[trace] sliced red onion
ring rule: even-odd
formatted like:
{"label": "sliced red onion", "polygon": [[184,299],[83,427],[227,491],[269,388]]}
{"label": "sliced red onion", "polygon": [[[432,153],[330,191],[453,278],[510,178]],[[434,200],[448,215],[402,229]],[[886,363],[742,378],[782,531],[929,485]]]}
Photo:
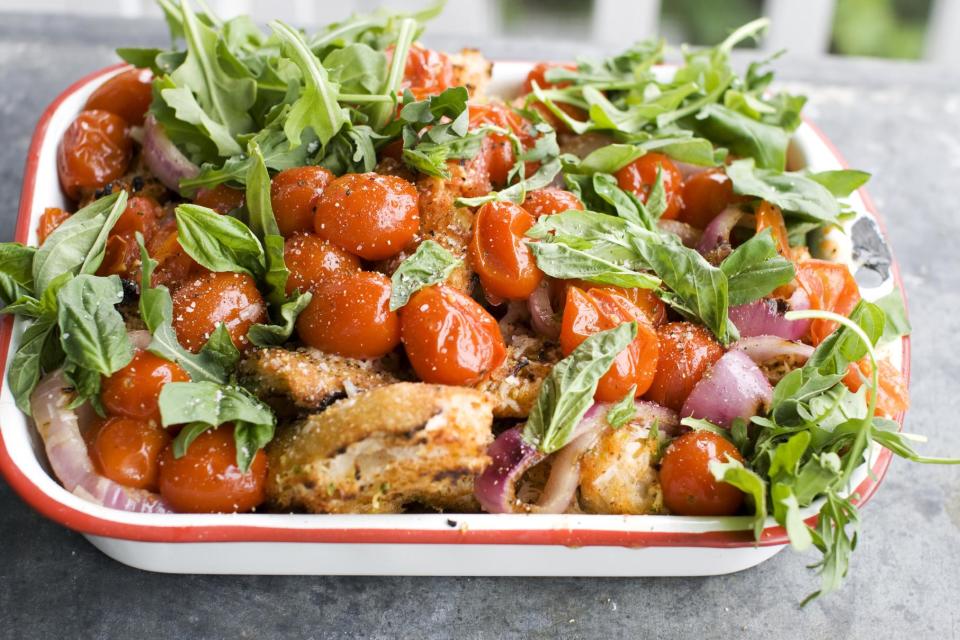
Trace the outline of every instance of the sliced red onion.
{"label": "sliced red onion", "polygon": [[635,416],[633,420],[651,428],[655,423],[660,433],[672,437],[678,435],[681,427],[678,415],[674,411],[654,402],[643,400],[635,400]]}
{"label": "sliced red onion", "polygon": [[580,423],[577,430],[580,434],[575,437],[560,450],[553,455],[548,480],[536,505],[529,507],[530,512],[554,514],[564,513],[570,506],[580,482],[580,460],[583,454],[592,447],[600,433],[607,426],[605,420],[597,419],[590,421],[585,420]]}
{"label": "sliced red onion", "polygon": [[757,364],[761,365],[772,360],[783,357],[788,357],[803,361],[807,360],[814,351],[814,347],[803,343],[786,340],[777,336],[765,335],[753,337],[743,338],[736,343],[730,348],[743,352]]}
{"label": "sliced red onion", "polygon": [[148,114],[145,120],[142,148],[144,161],[155,177],[161,181],[168,188],[178,193],[180,192],[179,184],[181,180],[196,177],[200,171],[198,167],[185,156],[167,136],[162,127],[156,120],[152,114]]}
{"label": "sliced red onion", "polygon": [[157,494],[147,491],[125,487],[97,473],[89,456],[86,444],[80,430],[80,421],[78,412],[68,408],[73,396],[68,391],[69,385],[60,370],[49,374],[37,387],[30,398],[34,423],[44,443],[48,460],[55,475],[67,490],[78,496],[105,507],[128,511],[154,513],[167,513],[173,511]]}
{"label": "sliced red onion", "polygon": [[678,236],[684,246],[692,248],[697,246],[702,236],[702,232],[691,225],[675,220],[659,220],[658,225],[661,230],[666,231]]}
{"label": "sliced red onion", "polygon": [[752,337],[764,335],[775,336],[788,340],[799,340],[809,331],[810,320],[787,320],[784,316],[788,310],[804,310],[809,308],[809,297],[799,286],[788,301],[774,298],[764,298],[742,305],[731,307],[729,311],[730,319],[737,328],[742,337]]}
{"label": "sliced red onion", "polygon": [[695,386],[686,400],[681,411],[681,416],[705,419],[728,429],[736,418],[748,419],[756,415],[772,401],[772,388],[763,373],[750,357],[740,350],[731,350],[722,356]]}
{"label": "sliced red onion", "polygon": [[491,463],[475,480],[474,492],[483,509],[490,513],[514,513],[517,509],[516,485],[527,470],[542,460],[544,456],[537,448],[526,441],[522,435],[522,427],[518,426],[501,433],[488,448],[488,453],[492,459]]}
{"label": "sliced red onion", "polygon": [[550,296],[550,286],[548,280],[543,280],[529,297],[527,302],[530,314],[530,322],[532,327],[538,334],[551,339],[559,338],[561,326],[553,307]]}
{"label": "sliced red onion", "polygon": [[743,216],[743,212],[736,207],[728,207],[711,221],[704,230],[703,234],[696,247],[697,251],[702,254],[706,254],[715,249],[722,244],[729,243],[731,232]]}

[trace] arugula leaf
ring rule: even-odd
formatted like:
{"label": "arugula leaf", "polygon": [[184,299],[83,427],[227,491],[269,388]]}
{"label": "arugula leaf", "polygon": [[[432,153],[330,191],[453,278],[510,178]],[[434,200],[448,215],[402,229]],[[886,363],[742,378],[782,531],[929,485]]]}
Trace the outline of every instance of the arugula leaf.
{"label": "arugula leaf", "polygon": [[390,302],[390,310],[394,311],[406,305],[412,295],[421,289],[439,283],[444,282],[453,270],[463,263],[462,259],[458,259],[440,245],[432,240],[425,240],[419,245],[414,253],[403,261],[391,277],[392,284]]}
{"label": "arugula leaf", "polygon": [[106,376],[112,374],[128,364],[133,356],[133,349],[128,339],[125,324],[122,316],[114,306],[123,300],[123,289],[118,276],[101,277],[81,274],[68,281],[57,293],[58,323],[61,331],[60,340],[63,351],[71,362],[83,368]]}
{"label": "arugula leaf", "polygon": [[759,539],[764,527],[767,515],[766,483],[758,474],[747,468],[740,462],[734,459],[730,459],[725,462],[717,460],[711,460],[709,466],[710,471],[716,480],[725,482],[741,490],[751,498],[754,508],[753,528],[755,537]]}
{"label": "arugula leaf", "polygon": [[257,144],[252,142],[248,150],[250,156],[253,160],[247,175],[245,201],[248,214],[249,227],[263,243],[265,268],[264,279],[268,287],[268,300],[274,307],[283,305],[286,300],[286,286],[289,275],[284,258],[284,239],[281,234],[272,208],[271,197],[271,182],[263,156]]}
{"label": "arugula leaf", "polygon": [[783,128],[762,122],[718,104],[707,104],[697,113],[695,126],[697,133],[719,145],[725,146],[738,156],[754,159],[758,167],[780,171],[784,171],[786,164],[786,153],[790,135]]}
{"label": "arugula leaf", "polygon": [[778,254],[776,244],[772,237],[772,230],[768,228],[746,241],[735,250],[720,264],[720,268],[726,275],[728,280],[729,302],[731,306],[744,304],[764,297],[779,287],[792,281],[796,275],[793,264]]}
{"label": "arugula leaf", "polygon": [[365,43],[350,43],[343,47],[332,51],[323,59],[323,65],[328,71],[331,81],[338,84],[340,90],[344,93],[360,93],[373,94],[378,93],[386,80],[387,58],[385,53],[373,49]]}
{"label": "arugula leaf", "polygon": [[280,345],[289,340],[294,330],[296,321],[300,313],[305,309],[312,299],[312,295],[309,291],[291,297],[279,307],[279,323],[270,325],[258,324],[251,326],[248,332],[248,338],[252,344],[263,347]]}
{"label": "arugula leaf", "polygon": [[191,204],[180,204],[175,210],[180,243],[186,253],[203,266],[215,272],[236,272],[245,273],[257,278],[262,277],[266,268],[264,250],[259,240],[247,226],[237,219],[221,215],[208,208]]}
{"label": "arugula leaf", "polygon": [[862,171],[847,169],[840,170],[828,171],[808,174],[810,178],[825,187],[836,197],[847,197],[866,183],[870,179],[870,174]]}
{"label": "arugula leaf", "polygon": [[619,428],[630,422],[635,417],[636,413],[635,396],[636,398],[636,386],[634,385],[623,398],[608,409],[606,416],[606,421],[615,429]]}
{"label": "arugula leaf", "polygon": [[[251,444],[255,443],[258,449],[272,439],[276,420],[269,408],[242,387],[208,382],[171,382],[162,387],[159,397],[159,405],[163,427],[181,424],[189,425],[189,432],[182,437],[178,436],[174,444],[174,455],[179,458],[185,453],[189,443],[205,430],[230,422],[236,423],[235,433],[238,466],[244,471],[248,469],[256,449],[251,452]],[[236,435],[237,427],[242,432]]]}
{"label": "arugula leaf", "polygon": [[779,172],[756,167],[752,159],[736,160],[727,167],[726,172],[732,182],[736,193],[760,198],[780,207],[786,216],[802,221],[814,222],[818,224],[838,224],[841,211],[840,207],[832,193],[825,187],[804,174],[795,172]]}
{"label": "arugula leaf", "polygon": [[108,234],[126,207],[127,195],[124,190],[97,200],[73,214],[54,230],[34,255],[32,266],[33,291],[41,296],[53,280],[65,273],[75,274],[79,273],[90,274],[95,272],[102,261]]}
{"label": "arugula leaf", "polygon": [[570,439],[575,427],[592,404],[599,380],[607,371],[618,354],[632,342],[638,332],[635,321],[590,336],[568,356],[555,365],[543,383],[535,405],[531,411],[523,433],[523,438],[547,454],[561,449]]}

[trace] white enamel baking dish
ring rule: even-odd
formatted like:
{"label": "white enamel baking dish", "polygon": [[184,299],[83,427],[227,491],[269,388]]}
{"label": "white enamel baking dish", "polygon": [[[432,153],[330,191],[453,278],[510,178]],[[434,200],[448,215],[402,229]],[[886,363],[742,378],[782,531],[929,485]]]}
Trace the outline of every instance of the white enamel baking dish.
{"label": "white enamel baking dish", "polygon": [[[754,541],[747,517],[439,514],[335,515],[246,514],[233,515],[137,514],[103,508],[67,492],[48,474],[42,446],[30,422],[16,407],[6,381],[7,368],[20,339],[24,324],[4,315],[0,328],[0,360],[4,374],[0,389],[0,471],[26,502],[49,518],[82,533],[105,554],[128,565],[153,571],[177,573],[581,576],[658,576],[722,574],[745,569],[768,559],[787,545],[786,532],[770,520],[759,542]],[[104,80],[126,67],[120,64],[89,75],[68,88],[45,110],[34,134],[27,161],[15,240],[34,244],[36,222],[46,206],[66,206],[58,184],[55,153],[60,138],[91,92]],[[848,225],[854,239],[840,237],[838,257],[872,270],[863,297],[874,300],[899,284],[899,277],[867,195],[861,190],[850,202],[859,217]],[[791,153],[791,166],[806,166],[818,171],[844,168],[845,163],[830,143],[810,122],[798,128]],[[886,471],[892,454],[877,447],[851,483],[862,504],[873,494]],[[518,89],[531,64],[504,61],[495,65],[493,94],[509,95]],[[905,339],[891,346],[892,361],[909,376],[909,341]]]}

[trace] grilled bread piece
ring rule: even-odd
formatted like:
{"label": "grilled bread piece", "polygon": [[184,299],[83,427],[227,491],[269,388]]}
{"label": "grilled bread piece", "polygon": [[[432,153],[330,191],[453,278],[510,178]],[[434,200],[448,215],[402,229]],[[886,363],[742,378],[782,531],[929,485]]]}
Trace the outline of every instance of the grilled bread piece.
{"label": "grilled bread piece", "polygon": [[289,415],[297,410],[320,410],[356,391],[362,391],[396,382],[394,376],[380,366],[379,362],[353,359],[330,354],[311,348],[292,350],[281,348],[266,348],[251,351],[241,363],[239,370],[241,383],[261,399],[271,405],[282,415]]}
{"label": "grilled bread piece", "polygon": [[487,396],[473,389],[416,383],[398,383],[377,388],[336,403],[321,413],[313,415],[281,431],[267,449],[270,470],[267,483],[268,499],[276,509],[323,513],[397,513],[407,504],[416,503],[438,509],[469,511],[478,509],[473,494],[474,477],[490,462],[485,450],[492,440],[492,406]]}
{"label": "grilled bread piece", "polygon": [[458,53],[449,55],[453,68],[454,79],[453,86],[465,86],[471,99],[479,98],[485,96],[487,86],[491,78],[493,66],[491,62],[485,58],[479,50],[465,48]]}

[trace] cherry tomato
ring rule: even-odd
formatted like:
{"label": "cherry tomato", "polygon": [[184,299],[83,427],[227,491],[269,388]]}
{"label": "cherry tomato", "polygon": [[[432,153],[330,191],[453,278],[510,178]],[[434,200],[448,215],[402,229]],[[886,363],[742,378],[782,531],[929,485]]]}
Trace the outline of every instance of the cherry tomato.
{"label": "cherry tomato", "polygon": [[226,424],[200,434],[189,446],[182,458],[174,458],[171,445],[165,448],[160,458],[159,489],[162,498],[178,512],[200,513],[243,512],[252,510],[266,499],[265,487],[267,472],[266,454],[261,450],[256,453],[249,469],[244,473],[236,464],[237,453],[232,425]]}
{"label": "cherry tomato", "polygon": [[496,320],[468,295],[445,285],[436,285],[422,289],[412,296],[407,305],[400,309],[401,335],[407,356],[419,378],[425,382],[453,385],[470,385],[482,381],[504,361],[506,353],[505,345]]}
{"label": "cherry tomato", "polygon": [[734,201],[734,194],[732,182],[723,169],[711,169],[692,176],[682,185],[682,200],[683,206],[678,219],[683,222],[699,228],[704,228],[720,213]]}
{"label": "cherry tomato", "polygon": [[[879,391],[876,408],[878,415],[892,419],[898,414],[909,408],[909,392],[901,374],[888,360],[880,360],[878,376]],[[870,380],[872,373],[872,364],[867,356],[857,363],[852,363],[847,374],[842,381],[853,392],[858,392],[865,380]],[[868,399],[871,392],[868,388]]]}
{"label": "cherry tomato", "polygon": [[659,357],[656,375],[646,395],[646,399],[656,402],[675,411],[679,411],[690,392],[710,367],[724,354],[724,350],[714,339],[711,333],[704,327],[687,322],[674,322],[662,326],[658,329],[659,347]]}
{"label": "cherry tomato", "polygon": [[225,324],[235,346],[242,350],[249,346],[247,332],[253,324],[267,322],[266,305],[253,280],[248,274],[222,272],[205,274],[183,285],[172,294],[173,308],[173,327],[182,346],[196,354],[221,322]]}
{"label": "cherry tomato", "polygon": [[543,274],[536,265],[536,261],[525,241],[525,234],[533,226],[534,218],[522,208],[514,203],[497,201],[483,204],[476,217],[474,233],[470,246],[470,258],[473,268],[478,274],[485,291],[495,297],[507,299],[526,299],[543,279]]}
{"label": "cherry tomato", "polygon": [[414,44],[410,48],[407,57],[401,89],[410,89],[417,100],[422,100],[428,96],[440,94],[446,89],[454,85],[455,81],[453,66],[448,56],[444,53],[426,48],[418,44]]}
{"label": "cherry tomato", "polygon": [[543,215],[550,215],[564,212],[570,210],[584,210],[584,205],[576,195],[568,191],[551,187],[547,187],[528,192],[522,204],[523,209],[530,213],[535,219]]}
{"label": "cherry tomato", "polygon": [[667,317],[666,306],[651,290],[639,288],[623,288],[593,283],[583,280],[574,279],[554,281],[561,284],[562,290],[554,293],[559,301],[559,306],[565,306],[566,295],[570,288],[576,287],[584,291],[600,288],[613,292],[624,297],[639,308],[654,327],[658,327],[666,322]]}
{"label": "cherry tomato", "polygon": [[[797,281],[808,295],[812,309],[830,311],[845,316],[849,314],[861,299],[859,288],[847,265],[821,260],[810,259],[799,261],[795,264]],[[837,328],[837,322],[821,319],[814,319],[810,326],[810,334],[812,345],[818,345]]]}
{"label": "cherry tomato", "polygon": [[317,199],[334,179],[333,174],[325,168],[317,166],[306,166],[287,169],[278,173],[271,181],[271,203],[281,234],[286,238],[296,232],[311,232],[314,228],[314,207]]}
{"label": "cherry tomato", "polygon": [[102,380],[101,399],[105,409],[111,414],[133,418],[160,420],[158,399],[162,387],[169,382],[185,382],[190,380],[188,374],[178,365],[144,350],[138,350],[129,364]]}
{"label": "cherry tomato", "polygon": [[58,147],[57,162],[60,183],[67,196],[75,200],[83,188],[99,189],[127,172],[132,157],[133,147],[126,121],[118,115],[100,110],[82,111],[73,123],[69,125]]}
{"label": "cherry tomato", "polygon": [[221,184],[211,189],[200,189],[194,198],[194,203],[211,209],[222,215],[225,215],[242,206],[245,202],[245,191],[230,187],[225,184]]}
{"label": "cherry tomato", "polygon": [[118,115],[131,125],[138,126],[142,125],[147,111],[152,100],[152,85],[153,75],[149,69],[138,69],[134,68],[120,73],[107,80],[92,93],[85,106],[84,110],[102,110]]}
{"label": "cherry tomato", "polygon": [[125,486],[141,489],[156,490],[158,483],[160,455],[170,440],[170,435],[155,421],[145,420],[126,417],[110,417],[100,425],[93,438],[91,449],[91,457],[102,474],[108,478]]}
{"label": "cherry tomato", "polygon": [[578,68],[573,64],[564,64],[544,62],[538,62],[531,70],[528,74],[524,82],[523,89],[524,93],[531,93],[534,81],[541,89],[550,88],[563,88],[569,86],[570,82],[562,82],[555,83],[549,82],[546,78],[546,72],[552,69],[560,68],[574,71]]}
{"label": "cherry tomato", "polygon": [[126,208],[115,224],[108,237],[103,260],[96,273],[103,276],[116,274],[129,279],[135,279],[139,273],[140,254],[135,235],[138,232],[144,235],[146,241],[152,237],[160,210],[159,205],[150,197],[137,196],[129,198]]}
{"label": "cherry tomato", "polygon": [[720,435],[706,431],[692,431],[678,437],[667,448],[661,461],[659,476],[663,492],[664,504],[672,514],[695,516],[720,516],[736,514],[743,503],[744,495],[739,489],[727,483],[715,479],[709,468],[710,461],[726,462],[730,460],[745,461],[736,447]]}
{"label": "cherry tomato", "polygon": [[345,175],[330,183],[316,202],[314,224],[317,235],[365,259],[380,260],[397,254],[412,241],[419,228],[419,196],[414,186],[405,180],[394,176],[367,173]]}
{"label": "cherry tomato", "polygon": [[55,207],[45,209],[38,223],[37,228],[38,244],[42,245],[52,232],[62,223],[71,216],[70,214],[62,209]]}
{"label": "cherry tomato", "polygon": [[658,168],[662,168],[662,183],[667,205],[661,217],[666,220],[676,219],[680,213],[683,205],[682,191],[683,187],[682,175],[670,158],[662,154],[654,152],[649,152],[617,171],[615,175],[621,188],[630,191],[646,203],[650,190],[655,183]]}
{"label": "cherry tomato", "polygon": [[787,229],[780,208],[773,205],[768,202],[764,201],[760,203],[755,212],[756,224],[756,232],[758,234],[767,228],[771,228],[772,236],[776,243],[779,252],[784,256],[790,258],[792,254],[789,242]]}
{"label": "cherry tomato", "polygon": [[373,272],[361,272],[315,287],[312,300],[299,316],[296,327],[301,340],[308,345],[329,353],[355,358],[374,358],[382,356],[393,350],[400,343],[400,323],[397,313],[389,310],[389,300],[391,293],[391,282],[385,275]]}
{"label": "cherry tomato", "polygon": [[621,400],[635,384],[637,397],[647,391],[656,373],[659,348],[656,331],[639,308],[614,290],[597,288],[586,291],[572,286],[568,291],[561,326],[560,343],[564,354],[568,355],[588,337],[598,332],[614,328],[626,322],[638,321],[638,336],[617,356],[608,372],[600,379],[595,396],[597,400],[610,402]]}
{"label": "cherry tomato", "polygon": [[358,258],[335,245],[312,234],[296,233],[285,241],[284,252],[284,261],[290,273],[286,286],[288,296],[296,290],[304,291],[312,291],[318,286],[343,276],[359,273],[362,269]]}
{"label": "cherry tomato", "polygon": [[152,281],[153,286],[164,285],[174,289],[188,281],[191,275],[197,276],[209,272],[188,255],[180,244],[175,218],[170,218],[163,221],[155,231],[152,238],[147,241],[146,245],[149,255],[159,263],[153,274]]}
{"label": "cherry tomato", "polygon": [[[473,130],[485,125],[493,125],[513,132],[525,146],[532,140],[527,131],[528,123],[518,114],[501,103],[489,103],[481,105],[469,104],[469,129]],[[516,162],[516,153],[508,136],[489,132],[484,138],[479,156],[485,166],[493,185],[503,187],[507,182],[508,174]],[[525,171],[529,177],[536,169],[535,164],[528,164]]]}

